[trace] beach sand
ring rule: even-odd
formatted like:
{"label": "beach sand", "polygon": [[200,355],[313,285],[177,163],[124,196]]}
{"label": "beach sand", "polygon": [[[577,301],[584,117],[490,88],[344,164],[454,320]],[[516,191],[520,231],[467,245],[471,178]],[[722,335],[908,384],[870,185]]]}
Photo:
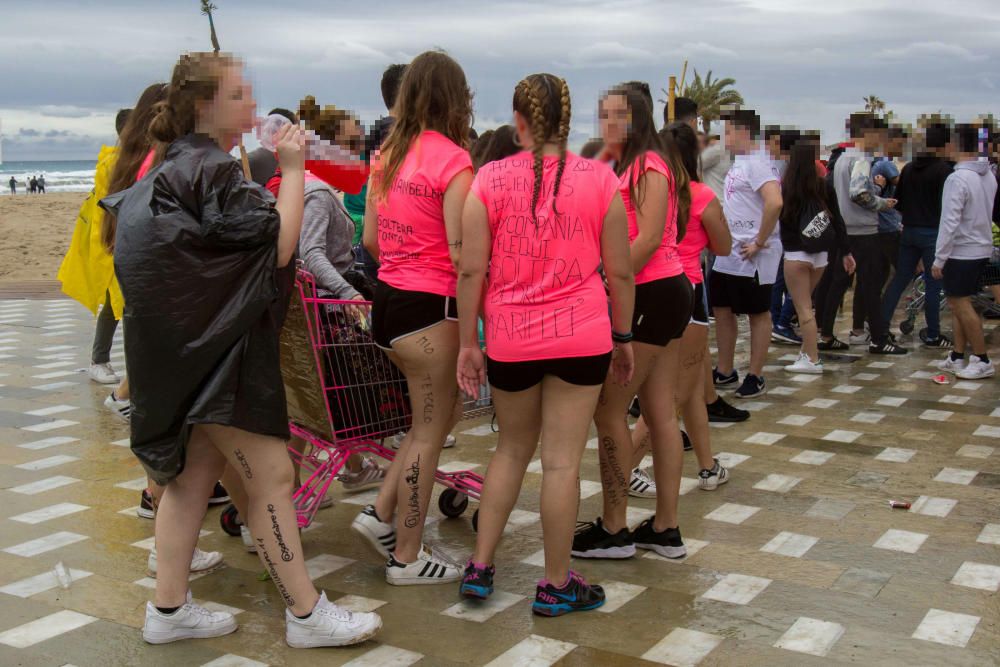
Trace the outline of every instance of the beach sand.
{"label": "beach sand", "polygon": [[0,281],[54,280],[64,255],[70,243],[78,211],[88,194],[73,192],[31,196],[23,195],[0,197]]}

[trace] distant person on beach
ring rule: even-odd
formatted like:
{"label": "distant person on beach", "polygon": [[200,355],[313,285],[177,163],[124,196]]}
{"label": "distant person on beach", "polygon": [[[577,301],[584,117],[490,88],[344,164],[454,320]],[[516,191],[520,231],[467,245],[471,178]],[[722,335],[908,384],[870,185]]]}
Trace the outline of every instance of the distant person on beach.
{"label": "distant person on beach", "polygon": [[29,192],[33,194],[37,192],[38,184],[37,178],[33,175],[29,181]]}
{"label": "distant person on beach", "polygon": [[16,180],[12,175],[9,181],[9,185],[11,193],[11,195],[15,195],[16,193]]}
{"label": "distant person on beach", "polygon": [[40,194],[44,194],[45,192],[45,180],[44,175],[43,175],[39,177],[38,182],[38,190]]}

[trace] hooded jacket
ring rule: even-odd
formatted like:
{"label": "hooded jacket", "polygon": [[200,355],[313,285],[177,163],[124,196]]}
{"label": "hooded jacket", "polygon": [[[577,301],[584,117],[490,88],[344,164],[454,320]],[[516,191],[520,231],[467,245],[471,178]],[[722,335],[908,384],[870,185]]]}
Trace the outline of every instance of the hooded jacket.
{"label": "hooded jacket", "polygon": [[993,250],[992,227],[992,212],[997,190],[997,181],[985,160],[972,160],[957,163],[953,172],[945,181],[942,198],[942,213],[936,248],[934,267],[942,268],[948,259],[967,260],[991,258]]}
{"label": "hooded jacket", "polygon": [[299,246],[299,253],[308,271],[314,275],[320,288],[329,292],[337,299],[348,300],[360,295],[342,275],[354,267],[355,260],[352,245],[355,230],[353,221],[332,188],[318,179],[309,179],[305,187],[305,202]]}
{"label": "hooded jacket", "polygon": [[871,176],[871,156],[853,147],[848,149],[836,160],[833,179],[839,209],[849,236],[872,235],[878,233],[879,212],[889,208],[886,199],[879,197]]}
{"label": "hooded jacket", "polygon": [[953,171],[954,163],[936,156],[921,156],[904,166],[896,190],[897,205],[896,210],[901,213],[904,228],[930,228],[937,229],[940,223],[942,197],[945,181]]}

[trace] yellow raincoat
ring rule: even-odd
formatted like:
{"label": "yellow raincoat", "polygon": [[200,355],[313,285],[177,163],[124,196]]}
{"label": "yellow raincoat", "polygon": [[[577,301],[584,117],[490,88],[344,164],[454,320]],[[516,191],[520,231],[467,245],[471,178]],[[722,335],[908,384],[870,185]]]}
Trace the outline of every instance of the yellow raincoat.
{"label": "yellow raincoat", "polygon": [[104,213],[97,203],[107,195],[111,177],[117,158],[117,147],[101,146],[95,173],[94,188],[79,210],[70,247],[65,256],[57,275],[62,284],[63,292],[83,305],[96,315],[100,305],[104,304],[108,292],[115,319],[121,319],[124,300],[114,273],[113,258],[101,241],[101,232]]}

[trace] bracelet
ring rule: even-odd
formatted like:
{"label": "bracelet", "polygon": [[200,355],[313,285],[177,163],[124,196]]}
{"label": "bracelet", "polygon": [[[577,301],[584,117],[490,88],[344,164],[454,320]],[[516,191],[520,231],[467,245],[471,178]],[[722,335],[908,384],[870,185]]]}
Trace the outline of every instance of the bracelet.
{"label": "bracelet", "polygon": [[612,329],[612,338],[613,342],[622,344],[631,342],[633,339],[633,332],[623,333],[616,332]]}

